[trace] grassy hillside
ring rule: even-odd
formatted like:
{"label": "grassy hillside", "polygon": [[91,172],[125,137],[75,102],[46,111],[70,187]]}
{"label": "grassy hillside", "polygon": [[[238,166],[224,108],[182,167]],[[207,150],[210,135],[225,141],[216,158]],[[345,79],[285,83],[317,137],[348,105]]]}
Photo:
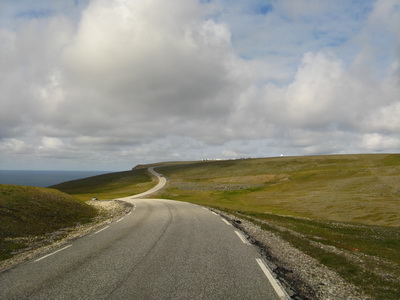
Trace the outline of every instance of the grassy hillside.
{"label": "grassy hillside", "polygon": [[99,200],[107,200],[116,198],[125,197],[143,192],[152,188],[155,184],[153,179],[147,171],[147,168],[139,168],[129,171],[119,172],[100,175],[82,179],[70,181],[55,185],[50,187],[72,195],[77,198],[83,201],[88,201],[94,196],[98,197]]}
{"label": "grassy hillside", "polygon": [[171,178],[171,185],[164,197],[238,210],[262,213],[266,212],[275,214],[307,217],[320,220],[328,220],[378,225],[400,226],[400,155],[346,155],[272,158],[223,161],[210,161],[159,168],[160,172]]}
{"label": "grassy hillside", "polygon": [[22,237],[43,235],[54,231],[64,227],[71,226],[79,222],[87,222],[96,215],[96,210],[92,207],[81,202],[69,195],[54,189],[30,187],[26,186],[8,185],[0,184],[0,259],[5,259],[11,257],[11,253],[16,250],[27,246],[22,239],[15,239]]}
{"label": "grassy hillside", "polygon": [[400,154],[383,154],[381,155],[344,155],[272,158],[220,161],[210,161],[167,166],[158,169],[161,173],[170,178],[169,188],[159,197],[190,202],[217,208],[258,223],[266,230],[273,232],[330,268],[335,270],[344,278],[375,299],[400,299],[400,204]]}

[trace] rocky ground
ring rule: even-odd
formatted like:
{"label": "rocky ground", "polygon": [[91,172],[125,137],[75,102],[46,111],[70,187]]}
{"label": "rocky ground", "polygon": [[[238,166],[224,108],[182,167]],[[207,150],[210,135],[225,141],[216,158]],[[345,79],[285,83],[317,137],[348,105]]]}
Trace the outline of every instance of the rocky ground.
{"label": "rocky ground", "polygon": [[223,216],[235,226],[243,231],[251,242],[259,247],[260,251],[269,267],[285,288],[292,299],[322,299],[326,300],[341,299],[345,300],[354,299],[361,300],[372,299],[357,291],[355,286],[347,283],[336,273],[321,264],[316,260],[290,245],[290,244],[271,232],[263,230],[252,222],[212,209],[217,213]]}

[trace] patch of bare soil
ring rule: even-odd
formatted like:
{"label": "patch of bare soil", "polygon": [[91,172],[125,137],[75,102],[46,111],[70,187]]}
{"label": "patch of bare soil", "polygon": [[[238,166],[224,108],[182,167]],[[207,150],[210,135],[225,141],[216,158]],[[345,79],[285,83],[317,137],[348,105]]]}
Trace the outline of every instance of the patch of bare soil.
{"label": "patch of bare soil", "polygon": [[23,237],[8,239],[11,241],[22,242],[27,246],[15,253],[13,257],[9,259],[0,262],[0,272],[9,269],[22,262],[27,261],[56,249],[73,240],[88,234],[114,221],[127,213],[132,209],[132,205],[123,201],[111,200],[109,201],[88,201],[87,204],[94,206],[99,210],[99,214],[91,223],[83,224],[77,224],[72,227],[63,228],[51,233],[41,236],[35,236]]}

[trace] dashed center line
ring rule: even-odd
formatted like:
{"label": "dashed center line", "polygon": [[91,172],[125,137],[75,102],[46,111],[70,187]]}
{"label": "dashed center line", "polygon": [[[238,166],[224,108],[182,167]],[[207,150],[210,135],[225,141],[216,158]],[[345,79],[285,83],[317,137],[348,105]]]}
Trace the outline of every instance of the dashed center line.
{"label": "dashed center line", "polygon": [[125,218],[123,217],[118,220],[115,222],[117,223],[123,220]]}
{"label": "dashed center line", "polygon": [[243,234],[237,231],[235,231],[235,232],[244,244],[249,245],[251,245],[243,235]]}
{"label": "dashed center line", "polygon": [[72,246],[73,245],[69,245],[65,247],[51,253],[44,256],[40,258],[35,260],[34,262],[37,262],[46,258],[55,254],[68,248]]}

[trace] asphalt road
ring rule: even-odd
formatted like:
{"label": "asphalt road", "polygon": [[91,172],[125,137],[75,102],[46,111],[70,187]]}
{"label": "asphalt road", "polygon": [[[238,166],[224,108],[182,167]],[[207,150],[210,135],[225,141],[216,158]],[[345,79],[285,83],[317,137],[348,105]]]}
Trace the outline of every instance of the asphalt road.
{"label": "asphalt road", "polygon": [[186,203],[169,200],[151,199],[130,199],[135,206],[131,213],[98,231],[78,239],[53,252],[17,266],[0,274],[0,299],[279,299],[257,260],[260,256],[256,248],[241,239],[233,226],[224,221],[221,217],[202,207]]}

